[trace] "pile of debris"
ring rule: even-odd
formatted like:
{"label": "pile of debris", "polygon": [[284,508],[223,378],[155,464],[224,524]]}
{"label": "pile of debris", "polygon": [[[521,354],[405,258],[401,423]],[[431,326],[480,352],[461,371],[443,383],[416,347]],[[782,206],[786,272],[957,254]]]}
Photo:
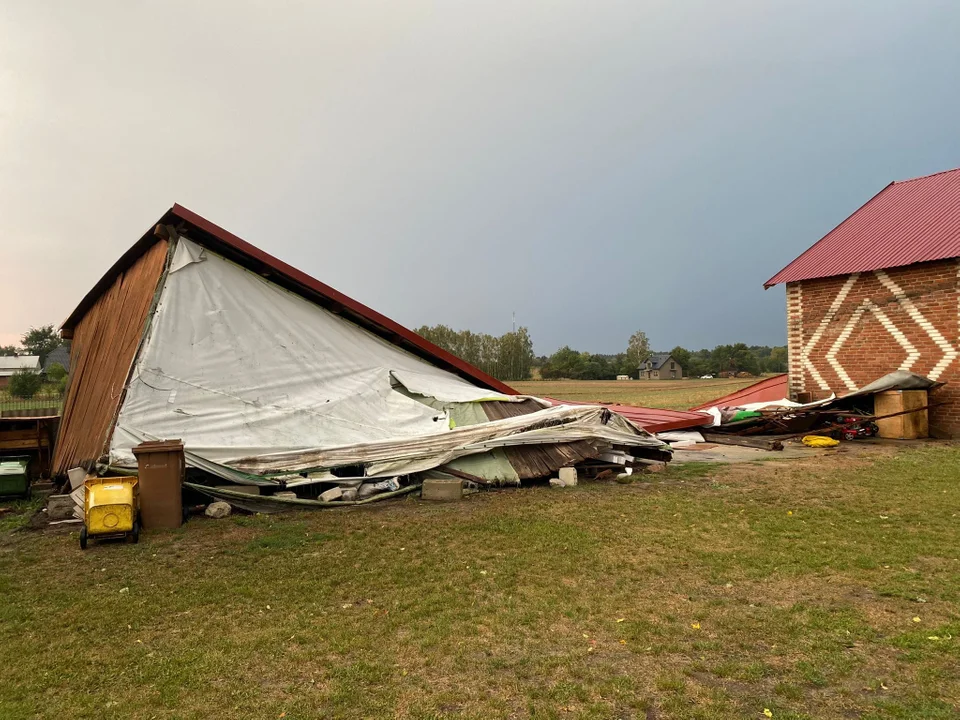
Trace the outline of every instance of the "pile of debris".
{"label": "pile of debris", "polygon": [[[944,384],[906,371],[895,371],[854,392],[807,403],[800,403],[776,395],[787,390],[785,375],[767,379],[730,395],[694,408],[695,412],[704,413],[709,419],[697,428],[695,435],[684,435],[683,440],[743,446],[771,450],[782,450],[784,442],[810,435],[826,436],[838,440],[852,440],[880,435],[884,423],[899,418],[907,418],[912,430],[904,434],[901,422],[899,432],[892,432],[889,437],[927,437],[927,410],[934,405],[928,401],[928,393]],[[884,403],[893,391],[907,391],[899,393],[897,404]],[[671,439],[662,433],[657,436],[665,440]]]}

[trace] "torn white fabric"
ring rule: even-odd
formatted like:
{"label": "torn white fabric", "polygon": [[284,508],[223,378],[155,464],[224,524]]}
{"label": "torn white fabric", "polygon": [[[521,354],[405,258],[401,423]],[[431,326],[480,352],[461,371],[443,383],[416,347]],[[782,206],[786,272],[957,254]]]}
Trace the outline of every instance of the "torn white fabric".
{"label": "torn white fabric", "polygon": [[484,389],[469,390],[469,383],[407,352],[348,321],[182,237],[177,242],[171,267],[178,270],[167,274],[145,341],[139,351],[111,441],[110,461],[113,466],[130,467],[137,465],[130,449],[144,438],[180,438],[190,452],[218,463],[237,458],[310,448],[324,448],[449,432],[449,416],[393,388],[391,372],[418,387],[449,397],[459,394],[492,397],[500,394]]}
{"label": "torn white fabric", "polygon": [[391,376],[408,391],[413,394],[430,397],[444,403],[457,403],[490,401],[521,402],[525,397],[502,394],[487,388],[478,387],[457,376],[447,373],[443,376],[432,373],[427,373],[399,370],[391,370]]}
{"label": "torn white fabric", "polygon": [[669,447],[625,418],[602,407],[601,406],[557,406],[520,416],[458,428],[445,433],[395,439],[331,448],[314,448],[239,459],[230,464],[237,470],[251,474],[297,473],[359,464],[363,465],[368,476],[403,475],[430,470],[460,457],[487,452],[498,448],[569,443],[587,440],[599,448],[660,448],[669,452]]}

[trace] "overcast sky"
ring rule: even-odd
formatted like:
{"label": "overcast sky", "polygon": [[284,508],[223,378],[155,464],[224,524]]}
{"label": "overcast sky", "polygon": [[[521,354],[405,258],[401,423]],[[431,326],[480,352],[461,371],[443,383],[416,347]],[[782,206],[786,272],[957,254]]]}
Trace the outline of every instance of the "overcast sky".
{"label": "overcast sky", "polygon": [[175,201],[407,326],[438,323],[497,334],[510,330],[512,311],[531,331],[538,354],[565,344],[596,352],[619,352],[634,329],[646,330],[655,348],[710,347],[722,342],[785,343],[783,288],[764,291],[761,284],[890,181],[960,166],[960,2],[683,1],[389,2],[57,2],[3,0],[0,14],[0,343],[13,342],[28,326],[61,322],[104,271]]}

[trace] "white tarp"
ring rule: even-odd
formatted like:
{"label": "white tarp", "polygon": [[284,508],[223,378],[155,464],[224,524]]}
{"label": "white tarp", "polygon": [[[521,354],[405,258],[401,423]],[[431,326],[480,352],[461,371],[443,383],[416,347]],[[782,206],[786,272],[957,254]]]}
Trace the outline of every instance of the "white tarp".
{"label": "white tarp", "polygon": [[135,466],[131,448],[146,438],[181,438],[189,451],[220,463],[236,458],[313,448],[327,448],[449,431],[448,414],[413,399],[391,387],[397,380],[413,393],[436,393],[440,400],[508,399],[490,390],[475,387],[458,376],[435,367],[334,314],[181,237],[179,241],[145,340],[139,352],[110,446],[112,465]]}
{"label": "white tarp", "polygon": [[524,400],[524,396],[515,396],[499,393],[490,389],[478,387],[468,383],[458,376],[447,373],[442,374],[395,370],[391,370],[392,377],[412,394],[435,398],[439,402],[450,403],[475,402],[492,400],[510,402],[518,402]]}

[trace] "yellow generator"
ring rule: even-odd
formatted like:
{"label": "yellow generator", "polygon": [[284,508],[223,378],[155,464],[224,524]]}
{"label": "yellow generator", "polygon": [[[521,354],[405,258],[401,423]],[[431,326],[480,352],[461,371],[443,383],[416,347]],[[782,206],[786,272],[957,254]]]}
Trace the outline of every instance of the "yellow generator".
{"label": "yellow generator", "polygon": [[80,531],[80,548],[86,549],[88,538],[130,537],[134,543],[138,543],[140,531],[140,510],[138,477],[93,477],[84,481],[84,523]]}

